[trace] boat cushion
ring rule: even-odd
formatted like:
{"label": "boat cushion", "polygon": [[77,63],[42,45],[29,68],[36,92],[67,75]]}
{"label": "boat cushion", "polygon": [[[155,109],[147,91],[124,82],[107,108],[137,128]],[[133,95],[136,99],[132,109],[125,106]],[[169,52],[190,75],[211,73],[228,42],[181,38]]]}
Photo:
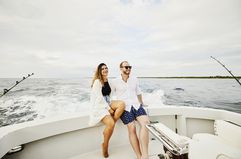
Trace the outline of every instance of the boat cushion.
{"label": "boat cushion", "polygon": [[224,142],[235,147],[239,147],[241,150],[241,127],[238,125],[222,120],[216,120],[214,123],[215,135],[216,135],[221,138],[222,138]]}
{"label": "boat cushion", "polygon": [[194,134],[192,139],[189,144],[189,159],[204,159],[202,158],[209,159],[220,159],[225,156],[227,157],[225,158],[236,159],[240,159],[241,157],[241,149],[238,147],[237,147],[230,145],[223,140],[223,139],[218,136],[210,134],[205,133],[202,133],[198,134]]}

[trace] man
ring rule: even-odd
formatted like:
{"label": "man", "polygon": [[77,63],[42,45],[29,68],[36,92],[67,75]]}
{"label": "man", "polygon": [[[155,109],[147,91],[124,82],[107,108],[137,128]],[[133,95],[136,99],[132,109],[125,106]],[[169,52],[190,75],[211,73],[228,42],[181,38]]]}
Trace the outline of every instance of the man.
{"label": "man", "polygon": [[[141,92],[137,78],[130,76],[132,65],[131,67],[127,61],[124,61],[120,63],[120,68],[121,74],[120,78],[115,79],[113,87],[114,95],[117,99],[117,100],[121,100],[125,102],[126,107],[124,112],[121,117],[121,119],[125,125],[127,125],[129,135],[129,139],[133,149],[138,159],[148,159],[148,154],[149,134],[146,126],[149,122],[149,120],[145,111],[143,108],[143,104]],[[135,119],[140,126],[139,140],[136,133],[136,125]]]}

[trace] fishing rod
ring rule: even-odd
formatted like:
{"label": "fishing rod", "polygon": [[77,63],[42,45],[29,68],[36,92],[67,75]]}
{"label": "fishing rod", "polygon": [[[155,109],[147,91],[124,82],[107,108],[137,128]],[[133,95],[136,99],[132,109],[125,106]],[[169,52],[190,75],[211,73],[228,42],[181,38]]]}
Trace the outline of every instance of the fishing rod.
{"label": "fishing rod", "polygon": [[236,78],[228,68],[225,68],[227,67],[218,60],[212,56],[209,56],[216,61],[228,71],[231,75],[240,85],[241,87],[241,84],[239,80],[239,79]]}
{"label": "fishing rod", "polygon": [[16,81],[16,82],[13,86],[8,89],[5,89],[3,90],[3,94],[0,95],[0,97],[4,96],[5,94],[15,87],[23,81],[33,75],[35,74],[33,72],[32,74],[28,74],[28,76],[27,77],[23,77],[20,81]]}

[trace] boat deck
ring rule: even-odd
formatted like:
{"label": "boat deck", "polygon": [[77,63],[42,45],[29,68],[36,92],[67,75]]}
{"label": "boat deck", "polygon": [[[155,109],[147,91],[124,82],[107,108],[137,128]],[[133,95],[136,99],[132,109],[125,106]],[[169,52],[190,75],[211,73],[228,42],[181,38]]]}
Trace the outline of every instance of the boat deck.
{"label": "boat deck", "polygon": [[[121,159],[125,158],[126,159],[135,159],[136,157],[133,150],[132,149],[131,145],[128,143],[129,144],[119,146],[111,147],[109,149],[109,159]],[[149,159],[159,159],[159,157],[157,155],[161,153],[163,154],[164,152],[162,147],[163,147],[161,143],[159,141],[155,140],[151,140],[149,144]],[[70,159],[98,159],[103,158],[101,149],[98,150],[84,154],[83,154],[69,158]]]}

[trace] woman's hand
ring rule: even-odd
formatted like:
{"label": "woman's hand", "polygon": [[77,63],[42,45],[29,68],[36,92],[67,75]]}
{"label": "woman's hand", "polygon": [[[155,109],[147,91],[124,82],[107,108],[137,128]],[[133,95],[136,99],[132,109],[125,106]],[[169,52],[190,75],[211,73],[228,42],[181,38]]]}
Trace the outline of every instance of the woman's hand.
{"label": "woman's hand", "polygon": [[111,107],[109,110],[109,113],[112,115],[114,115],[114,111]]}

